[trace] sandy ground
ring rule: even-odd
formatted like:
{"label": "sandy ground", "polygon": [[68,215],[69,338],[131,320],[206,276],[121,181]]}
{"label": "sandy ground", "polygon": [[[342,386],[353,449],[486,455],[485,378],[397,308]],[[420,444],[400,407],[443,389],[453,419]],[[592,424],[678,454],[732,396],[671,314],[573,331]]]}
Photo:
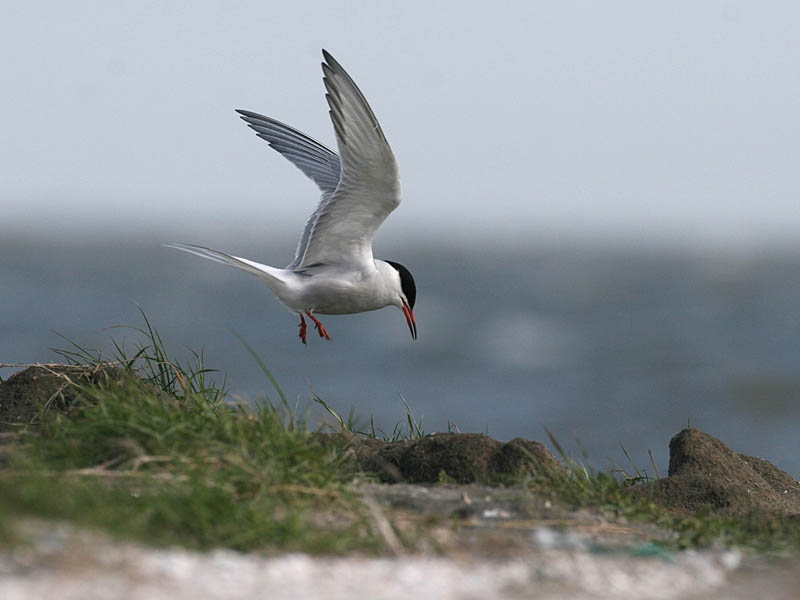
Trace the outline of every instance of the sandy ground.
{"label": "sandy ground", "polygon": [[325,598],[329,600],[365,598],[376,600],[403,598],[433,598],[441,600],[520,598],[623,599],[695,599],[796,598],[800,577],[798,560],[768,564],[766,559],[748,556],[736,551],[693,551],[667,554],[638,551],[594,551],[584,546],[581,539],[544,527],[534,530],[533,550],[521,556],[503,559],[461,559],[420,555],[386,558],[319,558],[301,554],[267,556],[219,550],[201,554],[178,549],[155,550],[132,544],[123,544],[67,526],[38,525],[36,540],[0,554],[0,597],[4,600],[59,599],[92,600],[183,600],[211,600],[237,598],[280,600]]}

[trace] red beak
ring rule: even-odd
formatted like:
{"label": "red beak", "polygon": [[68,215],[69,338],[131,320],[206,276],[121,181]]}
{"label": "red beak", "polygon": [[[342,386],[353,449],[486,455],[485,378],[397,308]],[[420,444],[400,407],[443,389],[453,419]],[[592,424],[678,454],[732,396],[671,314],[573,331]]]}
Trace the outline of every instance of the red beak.
{"label": "red beak", "polygon": [[417,330],[415,317],[413,311],[405,301],[403,301],[402,309],[411,333],[413,341],[417,339]]}

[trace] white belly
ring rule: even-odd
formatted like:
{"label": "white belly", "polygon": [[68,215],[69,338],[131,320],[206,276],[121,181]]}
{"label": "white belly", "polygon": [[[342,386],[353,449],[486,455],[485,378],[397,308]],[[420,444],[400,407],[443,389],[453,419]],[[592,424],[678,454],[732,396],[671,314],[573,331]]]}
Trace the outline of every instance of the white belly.
{"label": "white belly", "polygon": [[320,314],[349,314],[376,310],[392,304],[389,294],[376,284],[377,278],[371,277],[353,281],[353,278],[329,277],[324,274],[316,274],[311,276],[298,275],[294,281],[288,282],[284,288],[279,290],[273,289],[281,302],[293,311],[302,312],[308,310]]}

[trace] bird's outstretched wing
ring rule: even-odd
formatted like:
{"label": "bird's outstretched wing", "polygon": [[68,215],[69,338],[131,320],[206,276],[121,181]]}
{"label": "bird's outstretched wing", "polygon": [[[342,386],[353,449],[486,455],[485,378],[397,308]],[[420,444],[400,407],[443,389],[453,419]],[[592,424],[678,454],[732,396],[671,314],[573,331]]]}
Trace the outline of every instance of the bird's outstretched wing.
{"label": "bird's outstretched wing", "polygon": [[328,52],[322,50],[325,61],[322,65],[331,119],[335,129],[341,164],[340,182],[329,200],[321,202],[309,221],[310,228],[306,249],[298,267],[321,263],[362,264],[372,260],[372,241],[376,230],[386,218],[400,203],[401,192],[399,176],[396,160],[376,118],[360,90],[339,63]]}
{"label": "bird's outstretched wing", "polygon": [[323,50],[324,61],[322,65],[331,119],[336,133],[339,155],[296,129],[268,117],[247,111],[237,111],[253,130],[315,182],[322,191],[322,200],[307,221],[294,260],[286,268],[296,269],[319,263],[360,264],[372,260],[372,240],[378,227],[400,203],[400,184],[396,160],[376,118],[360,90],[341,66],[330,54]]}

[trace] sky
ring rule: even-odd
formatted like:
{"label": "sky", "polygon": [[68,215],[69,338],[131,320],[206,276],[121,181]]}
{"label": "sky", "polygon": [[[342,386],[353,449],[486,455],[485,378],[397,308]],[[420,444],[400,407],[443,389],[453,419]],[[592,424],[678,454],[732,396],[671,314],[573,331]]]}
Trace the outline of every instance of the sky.
{"label": "sky", "polygon": [[49,2],[7,3],[0,26],[3,90],[0,96],[0,220],[7,235],[76,235],[177,230],[198,235],[184,241],[213,243],[237,231],[298,232],[319,197],[313,184],[245,127],[232,111],[240,107],[276,117],[335,148],[319,68],[322,47],[331,52],[358,83],[379,119],[399,161],[405,201],[379,233],[394,241],[410,235],[457,240],[534,240],[578,236],[727,244],[793,243],[800,223],[800,4],[793,2],[494,2],[213,2],[203,0],[188,2]]}

